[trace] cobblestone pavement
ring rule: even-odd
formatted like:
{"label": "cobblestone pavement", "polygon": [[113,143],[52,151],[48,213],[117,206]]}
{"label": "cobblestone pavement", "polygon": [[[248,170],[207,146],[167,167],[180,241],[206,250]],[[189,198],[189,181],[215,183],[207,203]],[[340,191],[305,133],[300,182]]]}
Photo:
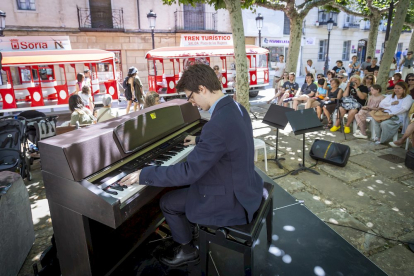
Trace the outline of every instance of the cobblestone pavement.
{"label": "cobblestone pavement", "polygon": [[[342,132],[320,131],[306,135],[306,166],[312,166],[316,162],[307,155],[315,138],[337,142],[350,146],[351,156],[346,167],[339,167],[320,162],[314,168],[322,174],[318,176],[307,172],[302,172],[294,176],[290,175],[274,181],[298,199],[303,199],[307,207],[345,239],[391,276],[412,276],[414,269],[414,253],[409,250],[407,246],[399,242],[384,239],[377,236],[406,241],[414,241],[414,172],[406,168],[403,163],[393,163],[377,157],[388,153],[405,158],[405,150],[401,148],[394,149],[384,145],[378,145],[366,140],[355,139],[352,135],[347,135],[346,141]],[[32,167],[33,180],[27,183],[31,201],[36,240],[19,275],[32,275],[32,263],[38,261],[42,252],[49,245],[53,230],[41,175],[39,162],[35,161]],[[284,169],[280,169],[269,159],[267,174],[271,177],[277,177],[297,168],[302,161],[302,136],[294,136],[288,125],[285,130],[280,131],[279,154],[287,159],[282,162]],[[254,136],[265,141],[267,146],[267,157],[271,159],[275,157],[275,129],[260,122],[270,105],[257,103],[250,108],[259,118],[252,120]],[[264,171],[263,151],[259,150],[257,166]],[[349,227],[360,229],[366,232],[358,231]]]}

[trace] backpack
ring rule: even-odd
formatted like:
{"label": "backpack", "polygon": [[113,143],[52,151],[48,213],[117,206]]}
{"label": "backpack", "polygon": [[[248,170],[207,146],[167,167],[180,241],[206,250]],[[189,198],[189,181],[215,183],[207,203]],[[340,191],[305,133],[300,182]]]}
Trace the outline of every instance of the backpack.
{"label": "backpack", "polygon": [[129,88],[128,83],[128,81],[129,77],[127,76],[124,80],[122,84],[123,89],[126,90]]}

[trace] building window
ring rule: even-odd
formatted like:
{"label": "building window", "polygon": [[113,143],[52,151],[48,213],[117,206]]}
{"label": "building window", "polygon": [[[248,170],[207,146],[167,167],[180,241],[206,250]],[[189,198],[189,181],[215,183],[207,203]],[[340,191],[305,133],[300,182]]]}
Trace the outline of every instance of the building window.
{"label": "building window", "polygon": [[35,10],[35,0],[17,0],[18,9],[21,10]]}
{"label": "building window", "polygon": [[323,10],[319,10],[318,13],[318,21],[319,25],[327,25],[328,20],[329,20],[331,17],[334,22],[334,26],[337,26],[337,21],[338,13],[334,12],[328,12]]}
{"label": "building window", "polygon": [[342,59],[343,61],[347,61],[351,59],[349,59],[350,51],[350,47],[351,41],[344,41],[343,44],[343,48]]}
{"label": "building window", "polygon": [[319,44],[318,61],[325,61],[326,52],[327,48],[327,40],[321,40],[320,39]]}
{"label": "building window", "polygon": [[290,20],[288,16],[284,13],[284,23],[283,34],[286,35],[290,35]]}

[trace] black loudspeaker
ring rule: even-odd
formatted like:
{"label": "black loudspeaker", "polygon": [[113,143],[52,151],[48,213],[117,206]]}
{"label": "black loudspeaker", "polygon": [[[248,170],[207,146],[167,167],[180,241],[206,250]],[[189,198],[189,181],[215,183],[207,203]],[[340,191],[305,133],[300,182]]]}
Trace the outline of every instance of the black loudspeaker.
{"label": "black loudspeaker", "polygon": [[349,158],[351,150],[349,146],[344,145],[337,143],[316,139],[314,142],[310,151],[310,155],[313,159],[318,160],[324,161],[324,162],[343,167],[345,167]]}
{"label": "black loudspeaker", "polygon": [[406,154],[405,164],[407,168],[412,169],[410,170],[414,170],[414,148],[413,148],[409,150],[408,150]]}

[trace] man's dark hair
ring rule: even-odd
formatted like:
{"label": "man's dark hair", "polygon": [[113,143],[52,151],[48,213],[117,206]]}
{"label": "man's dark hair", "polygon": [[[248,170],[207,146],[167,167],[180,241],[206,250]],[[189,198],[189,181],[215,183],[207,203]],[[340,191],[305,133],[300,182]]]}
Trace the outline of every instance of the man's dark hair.
{"label": "man's dark hair", "polygon": [[283,53],[282,55],[279,55],[279,57],[284,57]]}
{"label": "man's dark hair", "polygon": [[83,103],[82,100],[79,95],[75,94],[75,95],[70,96],[69,101],[69,108],[71,112],[75,111],[76,108],[81,108],[83,107]]}
{"label": "man's dark hair", "polygon": [[312,73],[308,73],[307,72],[306,77],[311,77],[313,81],[314,77]]}
{"label": "man's dark hair", "polygon": [[178,82],[176,86],[177,91],[182,92],[186,90],[197,93],[199,93],[199,85],[205,86],[210,92],[215,93],[212,91],[222,90],[220,82],[212,68],[207,65],[201,64],[196,64],[189,67],[183,74],[181,78]]}
{"label": "man's dark hair", "polygon": [[341,60],[337,60],[336,63],[338,63],[338,62],[342,64],[343,64],[343,61]]}
{"label": "man's dark hair", "polygon": [[371,56],[368,56],[367,59],[371,59]]}

